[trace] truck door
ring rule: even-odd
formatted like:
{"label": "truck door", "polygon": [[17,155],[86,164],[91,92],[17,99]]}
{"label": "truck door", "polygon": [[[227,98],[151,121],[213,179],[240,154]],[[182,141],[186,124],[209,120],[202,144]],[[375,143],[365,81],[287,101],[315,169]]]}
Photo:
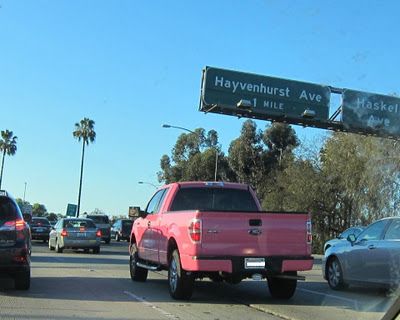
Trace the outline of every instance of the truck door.
{"label": "truck door", "polygon": [[159,224],[159,219],[158,215],[160,204],[162,201],[166,192],[166,189],[162,189],[157,191],[148,204],[146,210],[147,216],[143,219],[144,229],[142,239],[143,253],[142,257],[147,260],[155,262],[158,262],[159,241],[157,241],[157,235],[155,234],[159,228],[158,228],[157,224]]}

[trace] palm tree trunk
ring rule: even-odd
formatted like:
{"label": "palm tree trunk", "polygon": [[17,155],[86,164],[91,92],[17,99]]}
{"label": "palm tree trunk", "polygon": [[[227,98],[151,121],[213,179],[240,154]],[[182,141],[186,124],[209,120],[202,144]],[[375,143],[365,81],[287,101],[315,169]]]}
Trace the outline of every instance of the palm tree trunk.
{"label": "palm tree trunk", "polygon": [[81,193],[82,186],[83,172],[84,159],[85,147],[85,139],[83,139],[82,155],[81,164],[80,182],[79,187],[78,199],[77,210],[76,216],[79,217],[80,211]]}
{"label": "palm tree trunk", "polygon": [[1,188],[3,173],[4,162],[5,158],[6,152],[5,148],[3,152],[2,163],[1,167],[0,180],[0,190]]}

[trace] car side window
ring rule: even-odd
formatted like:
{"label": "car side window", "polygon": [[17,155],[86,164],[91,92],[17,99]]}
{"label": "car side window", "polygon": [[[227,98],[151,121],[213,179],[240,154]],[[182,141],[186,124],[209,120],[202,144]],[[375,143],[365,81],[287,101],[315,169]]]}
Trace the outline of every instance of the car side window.
{"label": "car side window", "polygon": [[382,220],[373,224],[366,229],[359,235],[357,239],[361,241],[364,240],[378,240],[382,238],[382,234],[384,230],[387,223],[387,220]]}
{"label": "car side window", "polygon": [[149,214],[153,214],[158,213],[159,208],[162,201],[166,192],[166,189],[162,189],[157,192],[150,201],[147,206],[146,211]]}
{"label": "car side window", "polygon": [[392,222],[387,231],[385,236],[385,240],[400,240],[400,220],[397,220],[397,219]]}

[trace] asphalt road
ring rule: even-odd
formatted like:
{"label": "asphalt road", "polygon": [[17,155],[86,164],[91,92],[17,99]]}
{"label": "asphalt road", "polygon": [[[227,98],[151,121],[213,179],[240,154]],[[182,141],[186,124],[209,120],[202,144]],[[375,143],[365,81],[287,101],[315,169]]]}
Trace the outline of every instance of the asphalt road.
{"label": "asphalt road", "polygon": [[134,283],[130,280],[126,242],[103,245],[100,254],[96,255],[79,251],[65,250],[61,255],[48,250],[47,244],[36,242],[33,247],[32,260],[32,276],[31,289],[25,292],[13,290],[13,279],[0,279],[0,319],[208,319],[212,320],[233,319],[296,319],[300,320],[319,319],[380,319],[394,299],[386,296],[382,291],[362,288],[351,288],[343,292],[331,291],[322,277],[320,260],[317,256],[313,271],[303,273],[308,279],[299,283],[295,296],[288,301],[280,301],[272,299],[268,291],[266,281],[244,281],[236,286],[223,283],[213,283],[207,280],[197,281],[194,295],[190,301],[180,302],[170,299],[165,272],[150,272],[146,283]]}

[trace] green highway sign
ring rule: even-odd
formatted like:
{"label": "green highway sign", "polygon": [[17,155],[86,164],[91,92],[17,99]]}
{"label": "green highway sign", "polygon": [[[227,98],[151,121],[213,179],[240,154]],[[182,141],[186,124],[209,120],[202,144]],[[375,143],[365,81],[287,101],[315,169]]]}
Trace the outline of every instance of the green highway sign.
{"label": "green highway sign", "polygon": [[69,217],[75,217],[77,208],[77,205],[73,204],[69,204],[67,205],[66,216]]}
{"label": "green highway sign", "polygon": [[281,120],[296,123],[307,123],[309,120],[315,123],[327,121],[329,116],[330,94],[330,88],[326,86],[303,82],[253,74],[221,69],[210,67],[206,67],[203,72],[200,107],[200,111],[226,114],[237,116],[242,116],[266,120]]}
{"label": "green highway sign", "polygon": [[353,132],[364,132],[384,136],[400,136],[400,98],[396,97],[345,89],[342,95],[342,120],[344,129]]}

